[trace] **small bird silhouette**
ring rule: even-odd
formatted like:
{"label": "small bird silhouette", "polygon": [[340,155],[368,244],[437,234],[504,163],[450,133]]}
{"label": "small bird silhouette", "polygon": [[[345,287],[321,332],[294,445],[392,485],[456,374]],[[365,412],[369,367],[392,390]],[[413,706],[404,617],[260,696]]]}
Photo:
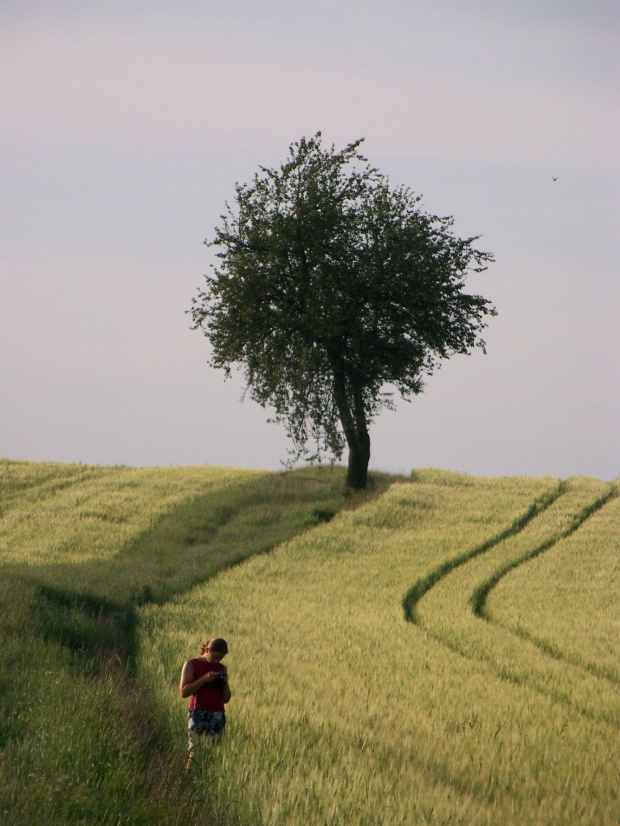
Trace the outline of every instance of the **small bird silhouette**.
{"label": "small bird silhouette", "polygon": [[558,177],[550,176],[552,177],[552,181],[557,181],[558,179]]}

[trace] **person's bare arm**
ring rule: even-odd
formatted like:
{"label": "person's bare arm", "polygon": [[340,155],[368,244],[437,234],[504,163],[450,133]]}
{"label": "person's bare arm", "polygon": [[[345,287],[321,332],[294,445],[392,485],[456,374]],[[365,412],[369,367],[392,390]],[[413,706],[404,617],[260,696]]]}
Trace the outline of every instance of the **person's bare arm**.
{"label": "person's bare arm", "polygon": [[225,676],[225,682],[223,688],[223,700],[225,704],[229,702],[231,698],[231,693],[228,680],[228,673]]}
{"label": "person's bare arm", "polygon": [[188,660],[185,664],[182,671],[180,683],[180,691],[181,697],[186,698],[194,694],[207,683],[216,679],[219,675],[215,672],[210,672],[194,681],[194,670],[192,662]]}

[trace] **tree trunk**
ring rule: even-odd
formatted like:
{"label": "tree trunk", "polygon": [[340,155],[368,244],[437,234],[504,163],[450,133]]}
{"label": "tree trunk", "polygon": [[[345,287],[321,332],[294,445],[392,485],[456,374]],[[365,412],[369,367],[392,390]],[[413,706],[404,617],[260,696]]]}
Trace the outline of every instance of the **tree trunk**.
{"label": "tree trunk", "polygon": [[367,431],[362,434],[357,434],[355,439],[347,440],[349,449],[347,479],[346,482],[348,488],[356,490],[367,488],[368,476],[368,468],[370,456],[370,438]]}
{"label": "tree trunk", "polygon": [[346,484],[349,489],[359,490],[367,488],[368,476],[368,468],[370,456],[370,438],[368,433],[366,417],[363,400],[363,392],[362,387],[349,380],[337,354],[331,359],[334,366],[334,395],[339,415],[349,450],[347,479]]}

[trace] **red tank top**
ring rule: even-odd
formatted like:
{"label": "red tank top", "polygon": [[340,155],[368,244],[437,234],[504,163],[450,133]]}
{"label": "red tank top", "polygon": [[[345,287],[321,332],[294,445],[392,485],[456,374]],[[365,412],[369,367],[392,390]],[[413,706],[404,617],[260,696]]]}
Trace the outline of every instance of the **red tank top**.
{"label": "red tank top", "polygon": [[[211,683],[207,683],[194,694],[190,696],[189,709],[193,709],[223,712],[225,708],[223,697],[223,688],[215,686]],[[225,674],[227,673],[226,668],[222,663],[210,663],[200,658],[190,660],[194,670],[194,676],[193,681],[209,673],[214,672]]]}

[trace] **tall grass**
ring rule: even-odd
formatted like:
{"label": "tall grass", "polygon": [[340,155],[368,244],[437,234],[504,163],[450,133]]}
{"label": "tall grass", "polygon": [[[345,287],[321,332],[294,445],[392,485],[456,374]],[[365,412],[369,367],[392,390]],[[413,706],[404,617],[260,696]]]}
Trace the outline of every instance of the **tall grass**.
{"label": "tall grass", "polygon": [[2,560],[0,571],[0,819],[3,824],[142,824],[211,823],[210,800],[185,777],[183,753],[170,748],[168,736],[150,701],[149,679],[135,679],[135,659],[140,642],[137,632],[137,605],[162,602],[254,554],[265,552],[281,542],[328,519],[350,501],[343,496],[344,476],[339,469],[282,474],[212,468],[130,469],[4,462],[0,463]]}
{"label": "tall grass", "polygon": [[[586,479],[485,479],[436,471],[417,471],[409,484],[394,485],[378,499],[342,497],[344,474],[340,468],[277,474],[209,468],[134,469],[0,462],[0,823],[5,824],[237,824],[241,826],[351,824],[602,825],[619,823],[618,688],[617,487]],[[185,772],[185,703],[178,698],[179,668],[204,636],[216,633],[229,639],[232,697],[226,738],[219,748],[205,749],[193,772]]]}
{"label": "tall grass", "polygon": [[97,559],[106,562],[156,523],[160,517],[182,503],[200,496],[209,496],[240,482],[258,477],[256,472],[211,467],[206,474],[204,468],[135,468],[20,462],[0,459],[0,558],[5,562],[48,565],[84,562]]}
{"label": "tall grass", "polygon": [[620,685],[620,499],[617,486],[612,486],[612,497],[604,506],[593,512],[577,531],[563,538],[542,554],[513,570],[499,580],[486,599],[485,613],[488,620],[532,641],[553,657],[567,661]]}
{"label": "tall grass", "polygon": [[[563,486],[563,492],[538,517],[518,533],[503,540],[485,553],[447,575],[424,598],[418,607],[418,622],[429,633],[456,652],[479,662],[480,667],[513,684],[526,685],[551,699],[557,706],[569,712],[620,725],[620,709],[617,696],[607,683],[593,679],[591,675],[563,661],[549,657],[547,652],[524,640],[517,638],[506,629],[481,621],[480,615],[485,616],[484,603],[495,584],[515,570],[540,557],[568,536],[575,535],[579,526],[608,500],[609,486],[596,480],[574,479]],[[577,564],[572,571],[581,578],[581,586],[584,591],[588,588],[588,582]],[[542,627],[552,627],[555,621],[553,613],[549,612]],[[528,594],[525,590],[521,595],[522,610],[527,614]],[[578,624],[587,618],[578,614],[572,618]]]}
{"label": "tall grass", "polygon": [[[609,549],[610,522],[595,519],[591,507],[608,493],[605,486],[592,480],[572,480],[558,488],[556,480],[480,479],[439,472],[418,472],[412,485],[394,486],[382,498],[355,513],[340,513],[333,521],[231,571],[160,608],[152,605],[141,610],[141,673],[153,676],[161,715],[183,749],[185,712],[176,688],[181,662],[193,653],[205,628],[225,635],[231,644],[229,663],[233,693],[227,742],[205,758],[194,777],[198,787],[209,786],[221,823],[256,824],[516,824],[615,824],[620,820],[617,696],[613,686],[554,658],[475,614],[472,603],[476,587],[495,571],[552,539],[577,538],[586,525],[596,532],[590,541]],[[428,581],[438,569],[443,572],[418,601],[415,624],[404,621],[401,602],[417,581]],[[613,630],[614,613],[599,620]],[[602,515],[615,499],[595,511]],[[553,625],[553,612],[544,621]]]}

